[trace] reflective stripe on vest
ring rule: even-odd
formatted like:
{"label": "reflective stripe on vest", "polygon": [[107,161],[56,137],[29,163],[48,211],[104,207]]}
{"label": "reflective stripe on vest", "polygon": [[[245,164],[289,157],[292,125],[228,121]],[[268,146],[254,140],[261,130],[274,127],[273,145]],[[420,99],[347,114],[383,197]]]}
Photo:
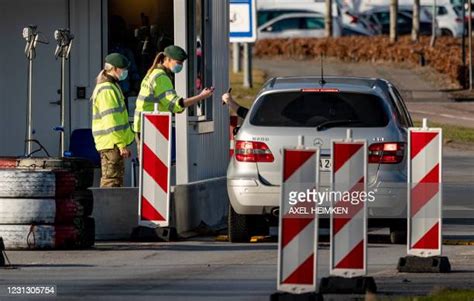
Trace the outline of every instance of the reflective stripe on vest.
{"label": "reflective stripe on vest", "polygon": [[129,124],[128,123],[126,124],[117,126],[103,130],[94,131],[93,134],[95,136],[105,135],[110,134],[117,131],[124,130],[128,129],[129,128]]}

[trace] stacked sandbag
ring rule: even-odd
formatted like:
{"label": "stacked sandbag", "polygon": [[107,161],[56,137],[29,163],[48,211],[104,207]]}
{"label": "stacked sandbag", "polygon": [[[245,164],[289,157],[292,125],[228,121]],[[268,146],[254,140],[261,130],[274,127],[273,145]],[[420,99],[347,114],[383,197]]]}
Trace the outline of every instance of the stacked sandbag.
{"label": "stacked sandbag", "polygon": [[4,162],[0,170],[0,237],[3,237],[6,249],[44,249],[85,248],[94,245],[95,227],[94,220],[91,216],[93,208],[93,201],[92,192],[86,188],[92,186],[93,178],[93,165],[86,160],[69,158],[22,158],[16,159],[14,167],[6,163],[8,160],[0,158],[0,164]]}

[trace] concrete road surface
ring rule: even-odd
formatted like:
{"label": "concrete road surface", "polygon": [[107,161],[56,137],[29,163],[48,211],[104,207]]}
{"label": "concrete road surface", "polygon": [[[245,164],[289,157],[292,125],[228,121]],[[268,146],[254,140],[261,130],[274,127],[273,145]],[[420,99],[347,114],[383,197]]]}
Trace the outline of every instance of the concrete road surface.
{"label": "concrete road surface", "polygon": [[[76,251],[12,251],[8,252],[11,261],[20,266],[15,270],[0,270],[0,291],[5,291],[5,285],[31,284],[57,285],[58,300],[217,300],[268,300],[268,296],[276,290],[277,256],[277,243],[233,244],[222,242],[215,242],[211,239],[202,239],[198,241],[167,243],[99,243],[94,250]],[[440,287],[461,288],[472,288],[474,284],[474,247],[460,246],[445,246],[445,253],[450,259],[454,271],[449,274],[402,274],[395,272],[398,258],[405,255],[406,249],[403,245],[370,244],[368,255],[369,274],[374,276],[381,295],[403,295],[426,294]],[[328,244],[321,244],[319,254],[319,277],[328,276]],[[0,295],[0,300],[23,300],[23,298],[8,298]],[[329,296],[325,296],[325,300],[330,300]]]}

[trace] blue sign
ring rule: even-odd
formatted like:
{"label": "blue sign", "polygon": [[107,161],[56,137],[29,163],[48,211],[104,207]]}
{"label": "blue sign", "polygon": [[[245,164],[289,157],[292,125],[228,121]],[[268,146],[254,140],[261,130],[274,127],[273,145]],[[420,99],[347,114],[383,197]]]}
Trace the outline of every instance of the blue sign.
{"label": "blue sign", "polygon": [[256,11],[255,0],[230,0],[230,7],[229,11],[230,21],[230,42],[233,43],[237,42],[242,43],[251,43],[255,42],[257,37],[256,18]]}

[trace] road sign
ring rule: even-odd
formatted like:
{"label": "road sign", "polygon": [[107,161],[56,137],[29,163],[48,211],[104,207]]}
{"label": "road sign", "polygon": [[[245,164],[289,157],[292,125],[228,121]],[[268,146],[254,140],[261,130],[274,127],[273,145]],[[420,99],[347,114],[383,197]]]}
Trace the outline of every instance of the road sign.
{"label": "road sign", "polygon": [[251,43],[255,42],[257,37],[256,12],[256,0],[230,0],[229,18],[230,22],[230,43]]}
{"label": "road sign", "polygon": [[441,188],[442,176],[442,134],[441,129],[425,128],[421,129],[411,128],[409,130],[408,147],[410,156],[408,163],[408,179],[410,187],[408,198],[408,216],[409,220],[408,227],[408,254],[424,257],[435,256],[441,255],[442,240],[441,229],[441,224],[442,192]]}
{"label": "road sign", "polygon": [[280,218],[278,253],[278,278],[277,287],[278,291],[296,294],[316,292],[317,277],[316,273],[317,257],[318,220],[314,211],[316,204],[310,201],[299,203],[291,202],[291,193],[304,193],[308,191],[317,190],[319,153],[319,149],[283,149],[283,163],[280,212]]}
{"label": "road sign", "polygon": [[[332,207],[344,210],[346,212],[339,215],[331,214],[330,247],[331,252],[330,259],[330,274],[336,276],[347,277],[366,276],[367,238],[367,216],[366,218],[367,205],[366,200],[362,200],[361,193],[367,192],[367,148],[365,140],[357,141],[335,140],[332,146],[332,154],[331,156],[333,160],[331,178],[332,190],[343,194],[349,192],[352,200],[348,201],[341,198],[332,200]],[[356,200],[352,199],[354,195],[357,195]]]}
{"label": "road sign", "polygon": [[171,114],[167,112],[160,112],[156,113],[143,113],[142,117],[140,165],[139,210],[139,225],[155,228],[156,226],[165,227],[169,226],[170,190],[171,147]]}

